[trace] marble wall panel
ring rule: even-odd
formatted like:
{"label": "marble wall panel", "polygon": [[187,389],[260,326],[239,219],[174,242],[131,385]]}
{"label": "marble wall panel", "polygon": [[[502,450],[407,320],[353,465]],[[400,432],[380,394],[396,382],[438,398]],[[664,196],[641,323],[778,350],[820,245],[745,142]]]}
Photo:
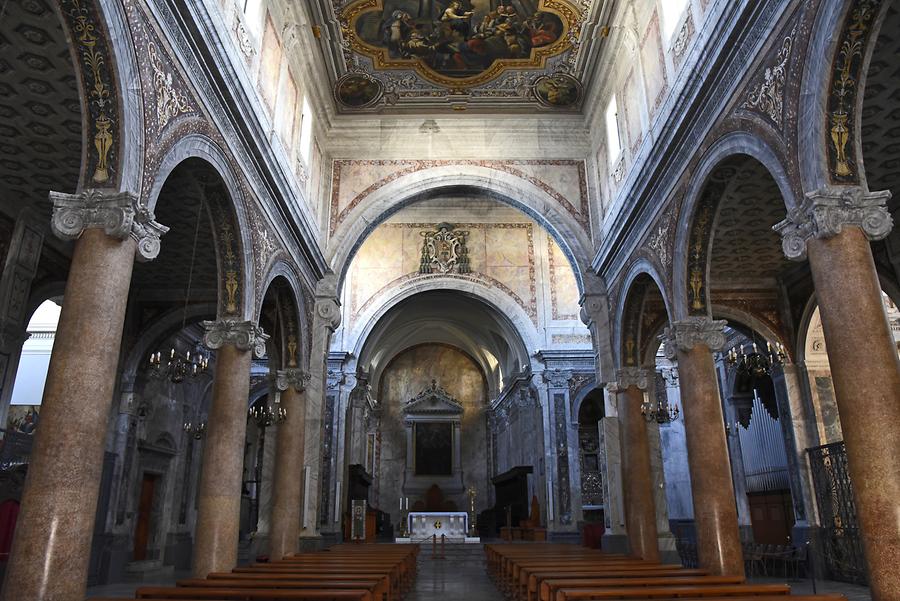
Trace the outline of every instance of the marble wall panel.
{"label": "marble wall panel", "polygon": [[551,304],[551,314],[553,320],[565,320],[570,321],[578,319],[580,308],[580,295],[574,273],[568,259],[554,239],[548,236],[548,252],[549,284]]}

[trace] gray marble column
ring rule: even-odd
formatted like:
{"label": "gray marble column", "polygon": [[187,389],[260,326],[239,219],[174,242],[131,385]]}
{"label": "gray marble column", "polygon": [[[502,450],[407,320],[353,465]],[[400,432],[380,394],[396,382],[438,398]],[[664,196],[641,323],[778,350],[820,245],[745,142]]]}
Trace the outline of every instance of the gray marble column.
{"label": "gray marble column", "polygon": [[76,196],[51,193],[54,210],[51,225],[56,236],[76,241],[42,402],[41,421],[34,442],[2,598],[6,601],[80,601],[84,597],[106,436],[135,252],[141,259],[153,259],[159,251],[159,237],[168,229],[153,221],[153,215],[131,195],[90,190]]}
{"label": "gray marble column", "polygon": [[569,384],[573,372],[557,369],[544,371],[543,377],[547,384],[550,424],[550,435],[552,454],[548,459],[553,468],[551,472],[554,476],[554,525],[558,531],[573,530],[573,499],[572,472],[573,458],[569,448],[573,445],[569,434]]}
{"label": "gray marble column", "polygon": [[891,192],[870,192],[854,187],[821,189],[807,194],[800,206],[775,228],[783,236],[783,249],[788,258],[798,260],[808,258],[815,286],[851,476],[873,598],[883,600],[900,598],[900,572],[896,569],[900,554],[900,512],[896,511],[900,490],[900,472],[896,467],[900,452],[900,361],[884,309],[881,289],[869,241],[884,239],[894,225],[886,205]]}
{"label": "gray marble column", "polygon": [[258,325],[245,321],[216,320],[202,322],[206,332],[203,344],[216,351],[214,383],[198,491],[198,511],[194,545],[193,572],[195,577],[205,578],[210,572],[230,571],[236,566],[240,518],[241,491],[252,351],[258,356],[264,356],[266,336]]}
{"label": "gray marble column", "polygon": [[316,298],[311,332],[312,340],[310,359],[310,378],[306,390],[304,464],[307,474],[304,478],[304,497],[302,515],[301,537],[318,537],[318,517],[320,489],[320,472],[322,468],[322,425],[326,386],[327,364],[331,336],[340,324],[341,317],[340,306],[337,295],[337,276],[329,275],[319,281],[316,290]]}

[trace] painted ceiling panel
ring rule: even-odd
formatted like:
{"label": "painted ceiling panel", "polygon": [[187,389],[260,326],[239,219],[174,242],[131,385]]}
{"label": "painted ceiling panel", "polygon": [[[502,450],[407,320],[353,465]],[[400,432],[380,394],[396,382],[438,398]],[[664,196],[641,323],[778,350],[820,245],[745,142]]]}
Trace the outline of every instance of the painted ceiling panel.
{"label": "painted ceiling panel", "polygon": [[504,111],[579,111],[583,100],[584,84],[591,74],[587,67],[596,63],[589,54],[596,53],[599,45],[584,43],[596,37],[594,29],[609,0],[316,0],[322,13],[331,23],[338,36],[320,35],[319,40],[331,72],[334,99],[340,112],[365,112]]}

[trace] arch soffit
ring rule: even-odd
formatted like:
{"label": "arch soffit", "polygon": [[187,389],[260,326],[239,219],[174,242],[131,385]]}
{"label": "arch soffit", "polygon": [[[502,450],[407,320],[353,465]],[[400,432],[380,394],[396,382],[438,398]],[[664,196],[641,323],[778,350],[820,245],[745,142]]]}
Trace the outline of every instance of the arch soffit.
{"label": "arch soffit", "polygon": [[642,276],[649,276],[655,285],[664,302],[665,309],[667,316],[667,321],[671,322],[673,314],[673,302],[670,294],[665,285],[665,280],[654,265],[648,260],[642,258],[632,265],[623,280],[621,299],[616,305],[614,341],[613,353],[618,365],[624,363],[624,357],[620,356],[623,345],[623,338],[625,330],[624,320],[626,307],[631,299],[631,293],[636,280]]}
{"label": "arch soffit", "polygon": [[[873,4],[864,0],[854,0],[850,2],[821,2],[806,51],[806,56],[827,58],[821,61],[807,61],[803,68],[800,95],[807,105],[818,109],[811,118],[800,120],[797,149],[802,189],[807,192],[821,189],[833,184],[852,183],[832,180],[829,151],[831,143],[831,116],[827,110],[832,77],[837,69],[837,61],[842,60],[837,53],[837,49],[843,38],[842,34],[851,24],[854,12],[862,3]],[[851,138],[848,142],[853,148],[855,161],[852,167],[860,185],[867,190],[866,175],[862,150],[861,121],[866,79],[872,55],[891,2],[882,2],[877,14],[871,22],[866,46],[862,49],[858,69],[856,97],[852,109]]]}
{"label": "arch soffit", "polygon": [[326,253],[326,257],[334,272],[339,274],[339,290],[343,283],[354,254],[372,231],[394,213],[414,203],[454,189],[468,188],[522,211],[535,220],[551,234],[571,263],[580,292],[584,291],[582,276],[590,265],[592,244],[586,231],[572,216],[566,213],[552,197],[535,185],[513,175],[486,167],[457,165],[436,167],[412,174],[401,176],[369,194],[347,217],[339,228],[332,233]]}
{"label": "arch soffit", "polygon": [[[189,134],[176,142],[168,151],[161,161],[156,175],[145,197],[147,206],[151,211],[155,210],[163,186],[175,168],[188,159],[199,159],[210,165],[218,175],[224,185],[231,210],[236,221],[235,226],[241,247],[240,257],[243,280],[240,284],[242,304],[240,318],[251,321],[256,313],[255,287],[250,283],[254,282],[255,265],[249,218],[245,203],[249,201],[244,195],[239,180],[223,150],[210,138],[201,134]],[[162,224],[171,227],[173,224]],[[161,242],[165,245],[165,237]]]}
{"label": "arch soffit", "polygon": [[[794,209],[798,204],[790,185],[790,180],[782,163],[768,144],[756,136],[745,132],[731,132],[718,139],[706,152],[695,169],[688,184],[683,205],[677,223],[675,243],[675,255],[673,263],[673,289],[672,304],[669,315],[673,320],[681,320],[689,315],[687,297],[688,265],[690,237],[693,227],[698,206],[708,183],[710,175],[726,160],[733,157],[745,156],[754,159],[762,165],[778,187],[785,206],[785,214]],[[709,282],[709,257],[706,258],[705,282]],[[717,217],[721,205],[717,202],[715,212]]]}
{"label": "arch soffit", "polygon": [[373,303],[366,312],[358,316],[355,327],[347,332],[347,339],[354,355],[360,357],[364,347],[380,319],[400,302],[422,292],[437,290],[446,290],[464,293],[483,302],[489,307],[508,319],[513,330],[518,336],[518,342],[524,346],[524,354],[528,357],[528,349],[540,348],[541,343],[537,329],[523,309],[505,294],[476,281],[461,281],[451,278],[434,278],[425,282],[409,281],[387,292],[381,303]]}
{"label": "arch soffit", "polygon": [[309,363],[308,341],[310,335],[306,315],[304,297],[300,288],[300,277],[292,265],[283,259],[277,259],[268,271],[262,285],[263,292],[254,313],[254,323],[259,324],[264,300],[267,292],[275,280],[279,278],[285,279],[290,290],[289,297],[293,306],[292,309],[293,317],[296,321],[299,340],[298,345],[301,354],[298,362],[301,369],[308,369]]}

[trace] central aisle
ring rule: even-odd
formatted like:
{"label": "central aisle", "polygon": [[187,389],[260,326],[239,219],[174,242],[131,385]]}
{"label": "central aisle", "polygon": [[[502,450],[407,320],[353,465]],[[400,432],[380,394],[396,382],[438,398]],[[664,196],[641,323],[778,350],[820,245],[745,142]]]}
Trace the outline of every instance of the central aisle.
{"label": "central aisle", "polygon": [[445,546],[446,559],[433,559],[431,545],[423,545],[420,553],[418,574],[413,588],[405,597],[406,601],[447,601],[451,600],[480,601],[502,601],[503,597],[488,577],[484,563],[484,547],[480,544],[453,544]]}

